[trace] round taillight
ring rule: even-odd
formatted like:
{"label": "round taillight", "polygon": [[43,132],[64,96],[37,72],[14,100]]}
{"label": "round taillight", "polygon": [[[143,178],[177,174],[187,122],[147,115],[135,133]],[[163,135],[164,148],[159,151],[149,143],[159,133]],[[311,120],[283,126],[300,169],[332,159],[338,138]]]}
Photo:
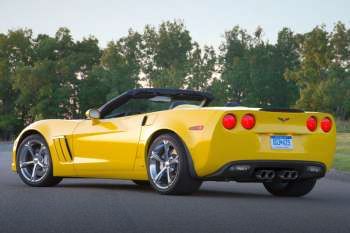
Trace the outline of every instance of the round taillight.
{"label": "round taillight", "polygon": [[306,124],[307,128],[311,131],[315,131],[317,127],[317,121],[316,117],[312,116],[308,118],[306,122]]}
{"label": "round taillight", "polygon": [[255,125],[255,119],[254,115],[250,114],[247,114],[243,116],[241,120],[241,122],[242,126],[246,129],[252,129]]}
{"label": "round taillight", "polygon": [[236,117],[232,114],[228,114],[224,116],[222,120],[222,125],[223,123],[224,128],[229,129],[233,129],[236,125]]}
{"label": "round taillight", "polygon": [[326,117],[322,119],[320,123],[321,129],[325,132],[329,132],[331,130],[332,126],[332,122],[330,118],[328,117]]}

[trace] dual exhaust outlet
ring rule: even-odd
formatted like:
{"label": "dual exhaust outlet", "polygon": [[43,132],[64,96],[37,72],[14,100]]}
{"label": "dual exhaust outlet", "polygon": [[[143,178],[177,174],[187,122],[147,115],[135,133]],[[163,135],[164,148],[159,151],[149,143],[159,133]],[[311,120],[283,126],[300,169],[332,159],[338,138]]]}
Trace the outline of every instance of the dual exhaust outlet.
{"label": "dual exhaust outlet", "polygon": [[271,180],[275,178],[276,176],[281,179],[284,180],[294,180],[298,178],[298,172],[293,170],[285,170],[277,171],[277,172],[273,170],[258,170],[255,175],[258,180]]}

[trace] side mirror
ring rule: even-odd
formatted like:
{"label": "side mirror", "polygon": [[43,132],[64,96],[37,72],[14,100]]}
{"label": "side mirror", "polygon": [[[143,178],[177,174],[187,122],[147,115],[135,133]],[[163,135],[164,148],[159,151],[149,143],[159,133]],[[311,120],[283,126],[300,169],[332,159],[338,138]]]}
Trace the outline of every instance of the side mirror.
{"label": "side mirror", "polygon": [[100,112],[96,109],[91,109],[87,110],[85,114],[87,118],[88,119],[97,120],[95,119],[100,119]]}

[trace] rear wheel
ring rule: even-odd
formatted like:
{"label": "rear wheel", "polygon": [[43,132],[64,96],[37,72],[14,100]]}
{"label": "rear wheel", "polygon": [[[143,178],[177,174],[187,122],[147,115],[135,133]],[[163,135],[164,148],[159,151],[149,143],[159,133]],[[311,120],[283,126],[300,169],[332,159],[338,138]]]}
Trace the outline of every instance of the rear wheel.
{"label": "rear wheel", "polygon": [[17,154],[17,170],[20,177],[23,182],[28,185],[36,187],[51,186],[58,184],[63,178],[53,176],[53,170],[52,161],[49,149],[46,142],[43,137],[37,134],[35,134],[27,137],[23,140],[18,149]]}
{"label": "rear wheel", "polygon": [[152,143],[148,152],[147,165],[147,170],[151,186],[157,191],[162,194],[190,194],[198,190],[202,182],[194,178],[190,174],[190,170],[187,158],[188,155],[180,139],[174,134],[169,133],[158,136]]}
{"label": "rear wheel", "polygon": [[294,182],[265,182],[264,185],[267,191],[276,196],[283,196],[298,197],[303,196],[309,193],[314,187],[316,183],[316,179],[311,179],[307,180],[303,180]]}

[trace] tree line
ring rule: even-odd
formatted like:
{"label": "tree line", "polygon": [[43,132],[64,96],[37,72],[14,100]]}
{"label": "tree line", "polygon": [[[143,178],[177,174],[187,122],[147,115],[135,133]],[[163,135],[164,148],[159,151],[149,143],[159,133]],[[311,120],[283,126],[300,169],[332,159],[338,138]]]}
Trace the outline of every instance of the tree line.
{"label": "tree line", "polygon": [[310,110],[330,112],[345,120],[350,117],[350,30],[341,22],[336,23],[331,31],[327,31],[325,25],[317,26],[308,33],[294,33],[290,28],[282,28],[278,33],[277,42],[273,44],[263,38],[263,30],[259,26],[252,35],[238,25],[225,32],[219,48],[199,45],[192,37],[182,21],[165,21],[157,27],[148,25],[140,32],[130,29],[127,35],[115,41],[109,42],[106,48],[99,48],[97,39],[93,35],[76,42],[67,28],[60,28],[53,37],[42,33],[34,36],[30,29],[11,30],[0,35],[0,137],[4,139],[10,138],[26,125],[36,120],[48,118],[80,118],[88,108],[100,106],[109,99],[129,89],[143,86],[155,87],[179,88],[209,91],[216,97],[214,105],[221,105],[227,102],[236,102],[245,106],[252,106],[278,108],[298,108]]}

